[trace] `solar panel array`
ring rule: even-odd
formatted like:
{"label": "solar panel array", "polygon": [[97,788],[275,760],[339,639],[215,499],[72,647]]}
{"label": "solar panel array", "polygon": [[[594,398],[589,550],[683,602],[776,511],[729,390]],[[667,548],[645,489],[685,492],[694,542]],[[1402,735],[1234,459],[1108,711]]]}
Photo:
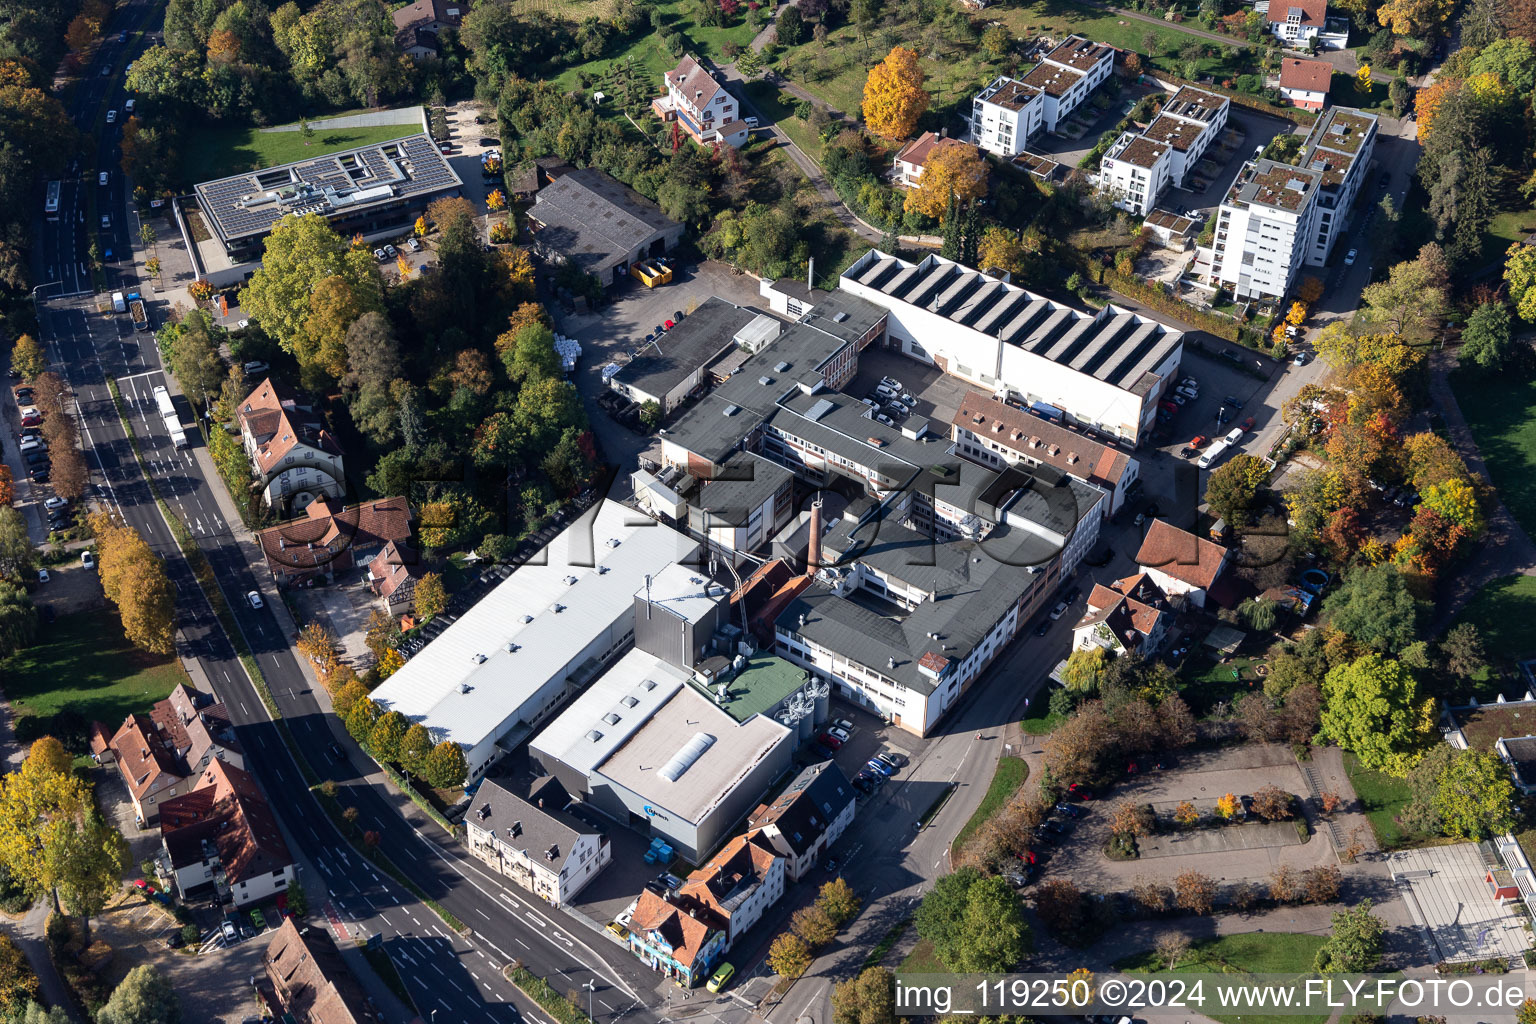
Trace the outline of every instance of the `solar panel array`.
{"label": "solar panel array", "polygon": [[198,184],[196,188],[202,209],[225,242],[262,235],[283,215],[317,213],[327,216],[358,211],[402,199],[451,191],[463,184],[432,140],[425,133]]}

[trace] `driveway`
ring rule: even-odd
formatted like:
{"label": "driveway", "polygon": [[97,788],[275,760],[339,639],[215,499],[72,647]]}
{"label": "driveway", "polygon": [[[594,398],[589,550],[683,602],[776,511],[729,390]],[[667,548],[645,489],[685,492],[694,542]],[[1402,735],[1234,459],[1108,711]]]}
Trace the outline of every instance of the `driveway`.
{"label": "driveway", "polygon": [[360,672],[372,663],[373,657],[365,642],[369,617],[374,610],[380,608],[378,600],[358,577],[351,574],[331,585],[288,591],[300,622],[318,621],[328,629],[337,640],[340,659]]}
{"label": "driveway", "polygon": [[263,954],[267,944],[265,934],[202,955],[171,950],[164,941],[177,926],[168,912],[150,906],[138,895],[127,895],[93,921],[93,936],[106,941],[115,950],[107,980],[114,985],[132,967],[148,962],[170,979],[181,1001],[182,1019],[210,1024],[236,1024],[259,1011],[248,979],[264,977]]}

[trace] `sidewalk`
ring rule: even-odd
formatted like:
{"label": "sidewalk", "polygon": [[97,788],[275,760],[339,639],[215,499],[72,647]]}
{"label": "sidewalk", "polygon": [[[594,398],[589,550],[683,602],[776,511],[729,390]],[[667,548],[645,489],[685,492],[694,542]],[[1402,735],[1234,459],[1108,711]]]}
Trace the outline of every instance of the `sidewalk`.
{"label": "sidewalk", "polygon": [[45,925],[52,906],[46,898],[40,898],[25,915],[18,919],[5,919],[0,926],[24,953],[39,981],[43,1000],[50,1005],[64,1008],[71,1022],[80,1024],[81,1019],[67,987],[58,973],[49,954],[44,936]]}

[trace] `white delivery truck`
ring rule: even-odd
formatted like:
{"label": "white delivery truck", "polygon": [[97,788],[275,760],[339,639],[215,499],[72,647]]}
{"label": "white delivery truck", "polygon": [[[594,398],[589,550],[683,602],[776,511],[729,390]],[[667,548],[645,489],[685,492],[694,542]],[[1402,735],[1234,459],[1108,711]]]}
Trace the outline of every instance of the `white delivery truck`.
{"label": "white delivery truck", "polygon": [[124,293],[120,291],[112,293],[112,300],[114,312],[118,313],[122,313],[126,311],[126,302]]}

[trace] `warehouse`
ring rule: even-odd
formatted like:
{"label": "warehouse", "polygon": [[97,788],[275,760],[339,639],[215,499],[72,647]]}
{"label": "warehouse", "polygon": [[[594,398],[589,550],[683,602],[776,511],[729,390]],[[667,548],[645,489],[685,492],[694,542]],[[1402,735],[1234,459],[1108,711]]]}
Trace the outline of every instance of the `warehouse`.
{"label": "warehouse", "polygon": [[594,168],[566,172],[538,192],[534,207],[528,211],[529,225],[534,237],[534,248],[544,257],[560,263],[570,262],[607,285],[625,276],[632,262],[668,253],[681,240],[683,225],[665,216],[655,204]]}
{"label": "warehouse", "polygon": [[778,321],[753,309],[737,306],[712,295],[687,317],[640,349],[635,359],[622,367],[609,380],[609,386],[637,403],[653,401],[659,405],[663,418],[673,412],[682,401],[704,384],[706,367],[741,343],[742,334],[750,326],[762,321],[762,328],[776,336],[778,332]]}
{"label": "warehouse", "polygon": [[606,499],[566,529],[384,682],[370,696],[387,710],[398,710],[428,728],[434,742],[450,740],[464,748],[471,781],[480,777],[491,762],[527,737],[544,717],[595,679],[634,634],[634,596],[647,579],[672,563],[690,561],[699,549],[696,541]]}

